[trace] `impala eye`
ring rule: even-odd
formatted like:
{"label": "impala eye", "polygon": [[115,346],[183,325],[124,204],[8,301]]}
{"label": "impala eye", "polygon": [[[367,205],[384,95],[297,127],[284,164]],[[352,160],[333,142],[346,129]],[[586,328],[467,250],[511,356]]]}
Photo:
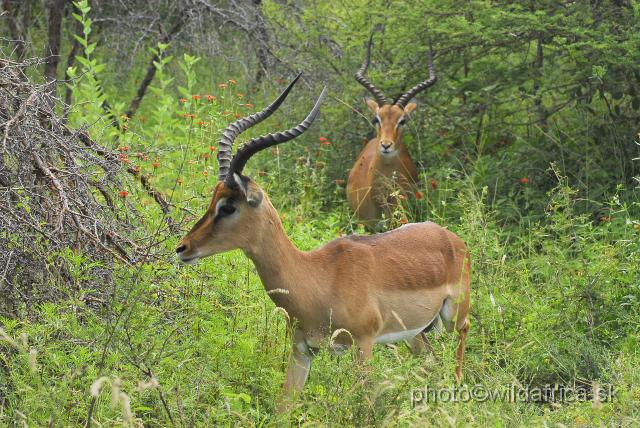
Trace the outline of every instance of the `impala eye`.
{"label": "impala eye", "polygon": [[380,124],[380,120],[378,116],[377,116],[373,118],[372,122],[374,125],[378,125]]}
{"label": "impala eye", "polygon": [[398,126],[404,126],[406,122],[405,118],[401,118],[398,122]]}
{"label": "impala eye", "polygon": [[232,205],[222,205],[219,209],[219,214],[226,216],[233,214],[236,210],[236,208]]}

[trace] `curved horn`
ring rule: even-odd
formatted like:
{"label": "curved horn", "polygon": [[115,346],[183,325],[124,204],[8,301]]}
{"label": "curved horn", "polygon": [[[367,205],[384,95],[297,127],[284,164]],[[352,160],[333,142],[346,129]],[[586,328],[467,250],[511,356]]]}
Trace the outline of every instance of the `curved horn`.
{"label": "curved horn", "polygon": [[[241,173],[248,160],[255,154],[260,151],[269,147],[289,141],[305,132],[313,122],[319,113],[321,104],[326,94],[326,86],[325,86],[312,109],[303,121],[295,127],[285,131],[269,134],[259,137],[253,139],[238,149],[231,162],[230,169],[231,173]],[[235,182],[230,174],[225,180],[225,184],[229,186],[234,186]]]}
{"label": "curved horn", "polygon": [[373,36],[373,32],[370,36],[367,47],[367,52],[366,57],[360,69],[355,73],[355,79],[370,92],[375,98],[379,106],[381,106],[387,103],[387,99],[383,92],[375,87],[371,82],[364,77],[364,73],[366,72],[370,62],[371,48]]}
{"label": "curved horn", "polygon": [[399,97],[394,104],[404,109],[407,103],[413,98],[420,92],[426,89],[435,84],[437,79],[433,62],[433,53],[431,40],[429,37],[429,62],[428,66],[429,70],[429,78],[426,80],[418,84],[412,88],[400,97]]}
{"label": "curved horn", "polygon": [[219,166],[219,181],[224,181],[228,174],[232,158],[231,153],[234,140],[238,135],[247,129],[261,122],[274,113],[286,98],[294,85],[303,73],[299,73],[291,83],[287,87],[271,104],[261,111],[247,117],[242,118],[230,124],[225,129],[219,143],[219,148],[217,157]]}

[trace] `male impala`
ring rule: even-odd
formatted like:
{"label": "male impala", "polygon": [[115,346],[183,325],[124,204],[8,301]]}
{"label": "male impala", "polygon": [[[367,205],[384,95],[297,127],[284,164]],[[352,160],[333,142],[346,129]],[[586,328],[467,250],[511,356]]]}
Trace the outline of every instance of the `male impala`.
{"label": "male impala", "polygon": [[458,330],[456,378],[461,379],[466,336],[469,327],[470,281],[470,257],[464,242],[452,232],[430,222],[406,225],[393,231],[368,237],[350,236],[336,239],[313,251],[305,252],[298,250],[286,235],[278,214],[266,194],[252,179],[242,174],[243,168],[252,155],[267,148],[290,140],[303,133],[316,117],[325,94],[325,89],[304,121],[292,129],[252,139],[231,156],[232,142],[242,132],[269,117],[282,103],[298,78],[296,78],[273,103],[262,111],[233,123],[226,128],[220,141],[218,158],[220,174],[211,202],[205,214],[182,240],[176,250],[181,261],[187,262],[239,248],[252,260],[267,292],[276,305],[286,310],[293,333],[293,348],[289,361],[284,389],[285,396],[302,389],[308,374],[313,356],[312,349],[330,340],[331,351],[340,351],[355,341],[362,359],[371,358],[373,344],[408,340],[414,353],[424,346],[422,332],[429,329],[439,315],[448,331]]}
{"label": "male impala", "polygon": [[418,93],[433,85],[436,81],[431,49],[429,56],[429,78],[410,89],[393,103],[389,102],[383,93],[364,77],[370,61],[372,37],[370,37],[365,60],[356,74],[356,80],[372,93],[376,100],[366,98],[366,103],[374,116],[373,121],[376,127],[376,137],[369,141],[359,155],[348,177],[347,190],[347,199],[356,216],[370,229],[376,227],[384,212],[389,219],[393,200],[390,195],[393,191],[393,181],[397,182],[401,190],[406,193],[416,182],[418,178],[417,168],[402,140],[402,129],[409,115],[416,107],[416,103],[410,102]]}

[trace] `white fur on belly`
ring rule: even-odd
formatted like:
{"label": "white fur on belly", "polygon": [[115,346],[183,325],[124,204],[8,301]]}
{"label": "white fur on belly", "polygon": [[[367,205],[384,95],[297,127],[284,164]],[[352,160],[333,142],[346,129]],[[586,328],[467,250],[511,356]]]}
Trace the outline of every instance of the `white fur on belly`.
{"label": "white fur on belly", "polygon": [[430,324],[424,326],[416,329],[410,330],[405,330],[397,332],[393,332],[384,334],[375,338],[374,343],[392,343],[410,339],[417,335]]}

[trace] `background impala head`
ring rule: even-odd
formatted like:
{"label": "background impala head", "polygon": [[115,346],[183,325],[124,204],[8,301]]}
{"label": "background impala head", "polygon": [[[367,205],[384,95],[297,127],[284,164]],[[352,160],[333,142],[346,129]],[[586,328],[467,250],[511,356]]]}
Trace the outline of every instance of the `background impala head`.
{"label": "background impala head", "polygon": [[398,154],[398,145],[401,139],[402,129],[409,115],[418,106],[413,102],[409,102],[420,92],[433,85],[436,81],[431,44],[429,40],[429,78],[418,84],[402,95],[394,102],[390,102],[381,90],[376,87],[364,77],[370,62],[371,50],[373,35],[371,35],[368,42],[366,58],[355,76],[356,80],[368,90],[376,99],[366,99],[366,103],[374,116],[372,122],[376,127],[379,146],[379,153],[384,157],[391,157]]}
{"label": "background impala head", "polygon": [[299,125],[286,131],[266,135],[253,139],[237,150],[236,154],[232,157],[231,152],[234,140],[239,134],[269,117],[282,103],[300,76],[300,73],[279,96],[279,97],[263,110],[259,112],[230,124],[224,131],[220,141],[218,154],[219,172],[218,182],[215,188],[211,202],[205,214],[192,228],[182,240],[176,250],[177,254],[181,261],[188,263],[204,257],[238,248],[246,250],[258,239],[263,229],[272,226],[273,216],[277,217],[275,211],[259,186],[248,177],[242,175],[242,171],[248,160],[256,153],[266,148],[291,140],[306,131],[316,117],[325,94],[326,87],[322,92],[311,111]]}

